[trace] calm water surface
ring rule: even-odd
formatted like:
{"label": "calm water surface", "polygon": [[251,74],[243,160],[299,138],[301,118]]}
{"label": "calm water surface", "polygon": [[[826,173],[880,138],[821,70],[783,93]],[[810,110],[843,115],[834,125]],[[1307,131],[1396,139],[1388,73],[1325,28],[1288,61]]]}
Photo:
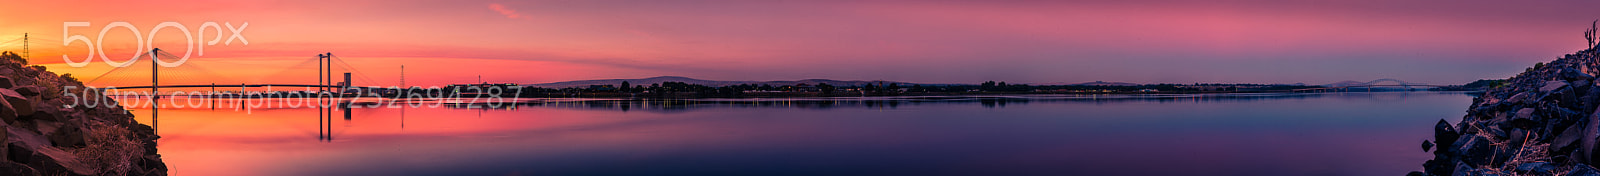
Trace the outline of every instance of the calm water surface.
{"label": "calm water surface", "polygon": [[[1419,167],[1430,155],[1420,150],[1420,142],[1431,135],[1431,126],[1440,119],[1459,121],[1472,96],[1456,93],[1411,92],[1407,93],[1165,95],[1151,96],[1037,96],[802,99],[721,99],[657,102],[548,99],[546,103],[497,108],[353,108],[347,120],[339,110],[331,120],[331,140],[320,139],[317,108],[283,108],[236,111],[231,107],[160,109],[158,126],[160,152],[175,175],[1402,175]],[[149,109],[134,110],[143,123],[150,124]]]}

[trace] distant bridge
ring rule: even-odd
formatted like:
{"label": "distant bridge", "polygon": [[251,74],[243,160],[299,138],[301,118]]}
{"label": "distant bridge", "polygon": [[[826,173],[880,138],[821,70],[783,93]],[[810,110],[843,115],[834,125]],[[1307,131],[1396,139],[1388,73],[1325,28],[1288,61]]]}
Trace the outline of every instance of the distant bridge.
{"label": "distant bridge", "polygon": [[[1293,92],[1324,92],[1328,91],[1341,92],[1346,92],[1353,88],[1366,88],[1365,90],[1369,91],[1375,87],[1403,87],[1406,89],[1414,89],[1414,87],[1426,87],[1431,88],[1446,87],[1446,85],[1417,84],[1389,78],[1382,79],[1379,79],[1363,83],[1360,85],[1351,85],[1331,87],[1296,89],[1290,90]],[[1388,84],[1378,84],[1380,83],[1390,83]]]}
{"label": "distant bridge", "polygon": [[[316,79],[318,80],[317,84],[296,84],[274,83],[239,84],[184,84],[162,85],[159,78],[162,72],[154,60],[161,58],[178,58],[160,49],[153,49],[136,57],[139,58],[148,58],[152,60],[150,67],[150,84],[146,85],[108,86],[100,89],[150,89],[154,91],[163,88],[238,88],[261,87],[299,87],[318,88],[322,91],[333,91],[337,89],[348,89],[354,87],[363,87],[352,85],[351,72],[345,72],[343,76],[343,82],[337,82],[333,68],[339,66],[335,63],[343,63],[342,59],[334,56],[330,53],[320,54],[316,57],[317,71]],[[197,76],[216,75],[208,71],[198,73],[192,72],[181,72],[168,75],[184,77],[180,79],[190,79]],[[110,75],[124,71],[125,67],[118,67],[88,82],[95,82]],[[345,63],[344,67],[350,71],[359,72]],[[303,64],[313,63],[309,58]],[[364,79],[366,75],[357,75]]]}
{"label": "distant bridge", "polygon": [[[348,89],[359,88],[352,83],[352,72],[360,72],[339,58],[330,53],[318,54],[315,62],[317,66],[316,84],[290,84],[276,83],[240,84],[196,84],[192,83],[167,85],[160,84],[161,68],[158,64],[160,58],[181,58],[154,47],[133,58],[150,58],[150,70],[149,85],[111,86],[101,89],[151,89],[148,100],[152,106],[150,110],[151,118],[150,124],[153,128],[158,125],[158,113],[161,108],[154,106],[164,95],[158,94],[160,88],[212,88],[214,93],[216,88],[230,88],[237,87],[242,89],[249,87],[300,87],[317,88],[318,95],[309,98],[316,98],[317,104],[341,104],[346,119],[348,121],[351,113],[348,105],[352,102],[342,102],[335,96],[322,94],[328,92],[341,92]],[[317,106],[319,113],[319,139],[332,140],[332,121],[337,107],[325,106]],[[197,77],[217,74],[202,70],[201,72],[191,72],[179,70],[169,70],[168,75],[180,77],[180,80],[191,80]],[[135,61],[128,61],[128,65],[115,68],[88,82],[94,82],[113,74],[135,71],[125,70]],[[342,66],[346,69],[343,75],[343,82],[337,82],[334,78],[334,68]],[[313,62],[308,58],[301,65],[307,65]],[[199,69],[191,64],[185,64],[184,67]],[[293,71],[293,66],[283,71],[287,72]],[[367,81],[372,82],[363,75],[358,75]],[[239,106],[244,107],[243,102]],[[212,108],[216,107],[214,102]]]}

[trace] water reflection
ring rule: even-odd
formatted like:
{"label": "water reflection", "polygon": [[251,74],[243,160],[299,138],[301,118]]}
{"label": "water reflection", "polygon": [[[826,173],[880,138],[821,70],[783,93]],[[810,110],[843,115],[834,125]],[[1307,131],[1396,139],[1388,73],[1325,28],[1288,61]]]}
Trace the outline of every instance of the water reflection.
{"label": "water reflection", "polygon": [[1455,95],[1469,95],[1465,92],[1433,92],[1363,93],[1251,93],[1229,94],[1148,94],[1126,95],[1022,95],[1000,96],[936,96],[914,97],[842,97],[820,98],[772,98],[724,99],[652,100],[624,99],[549,99],[532,103],[522,103],[517,106],[457,105],[446,107],[455,108],[494,110],[515,110],[520,106],[585,110],[643,111],[661,113],[671,113],[702,109],[732,108],[828,109],[843,108],[893,109],[903,105],[913,106],[927,104],[976,104],[986,108],[1004,108],[1008,105],[1020,105],[1032,103],[1063,104],[1099,104],[1140,102],[1163,103],[1211,103],[1244,102],[1275,100],[1321,98],[1348,100],[1390,101],[1401,100],[1411,96],[1430,94]]}
{"label": "water reflection", "polygon": [[615,99],[535,99],[509,107],[480,104],[399,104],[396,109],[359,102],[322,112],[309,107],[242,109],[201,107],[161,109],[160,150],[174,174],[187,175],[783,175],[1376,175],[1399,174],[1420,168],[1416,164],[1431,157],[1415,147],[1439,118],[1458,119],[1471,98],[1457,93],[1407,93],[1152,95],[1065,95],[752,99],[713,99],[654,101]]}

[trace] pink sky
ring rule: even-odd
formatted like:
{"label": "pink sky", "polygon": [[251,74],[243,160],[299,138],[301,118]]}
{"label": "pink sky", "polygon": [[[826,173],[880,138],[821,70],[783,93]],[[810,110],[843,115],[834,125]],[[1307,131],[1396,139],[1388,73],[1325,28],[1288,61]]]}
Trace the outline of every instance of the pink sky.
{"label": "pink sky", "polygon": [[[250,24],[243,34],[251,44],[205,46],[207,55],[194,57],[191,62],[215,73],[173,80],[222,83],[307,82],[314,72],[284,72],[297,63],[329,51],[348,61],[371,80],[361,84],[398,85],[399,65],[406,65],[408,85],[421,85],[471,82],[479,75],[491,82],[536,83],[586,79],[637,78],[670,75],[719,80],[790,80],[816,78],[850,80],[890,80],[932,83],[974,83],[991,80],[1025,83],[1108,81],[1155,83],[1233,82],[1242,83],[1321,83],[1389,78],[1425,83],[1458,84],[1477,79],[1509,77],[1524,67],[1584,48],[1581,32],[1600,12],[1584,8],[1598,6],[1600,2],[1576,1],[1509,2],[1499,1],[1398,1],[1376,0],[1330,1],[1189,1],[1167,0],[1130,2],[1012,1],[622,1],[593,0],[509,1],[120,1],[30,0],[0,6],[0,43],[30,32],[33,61],[87,80],[108,70],[104,67],[72,68],[61,64],[60,54],[76,59],[86,57],[83,43],[62,47],[62,22],[87,21],[92,26],[71,28],[69,33],[97,40],[102,27],[117,20],[131,23],[146,35],[158,22],[179,22],[195,32],[203,22]],[[126,28],[111,29],[101,45],[115,61],[128,58],[137,44]],[[169,28],[156,37],[155,46],[182,55],[184,36]],[[20,50],[20,46],[0,44],[0,50]]]}

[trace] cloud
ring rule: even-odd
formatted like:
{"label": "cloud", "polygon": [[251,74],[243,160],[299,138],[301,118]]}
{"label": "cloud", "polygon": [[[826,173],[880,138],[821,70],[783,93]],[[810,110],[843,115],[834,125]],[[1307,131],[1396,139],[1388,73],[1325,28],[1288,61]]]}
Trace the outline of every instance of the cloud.
{"label": "cloud", "polygon": [[503,5],[496,3],[491,3],[489,6],[490,9],[495,11],[501,14],[506,16],[507,18],[516,19],[522,19],[529,18],[513,10],[507,8]]}

